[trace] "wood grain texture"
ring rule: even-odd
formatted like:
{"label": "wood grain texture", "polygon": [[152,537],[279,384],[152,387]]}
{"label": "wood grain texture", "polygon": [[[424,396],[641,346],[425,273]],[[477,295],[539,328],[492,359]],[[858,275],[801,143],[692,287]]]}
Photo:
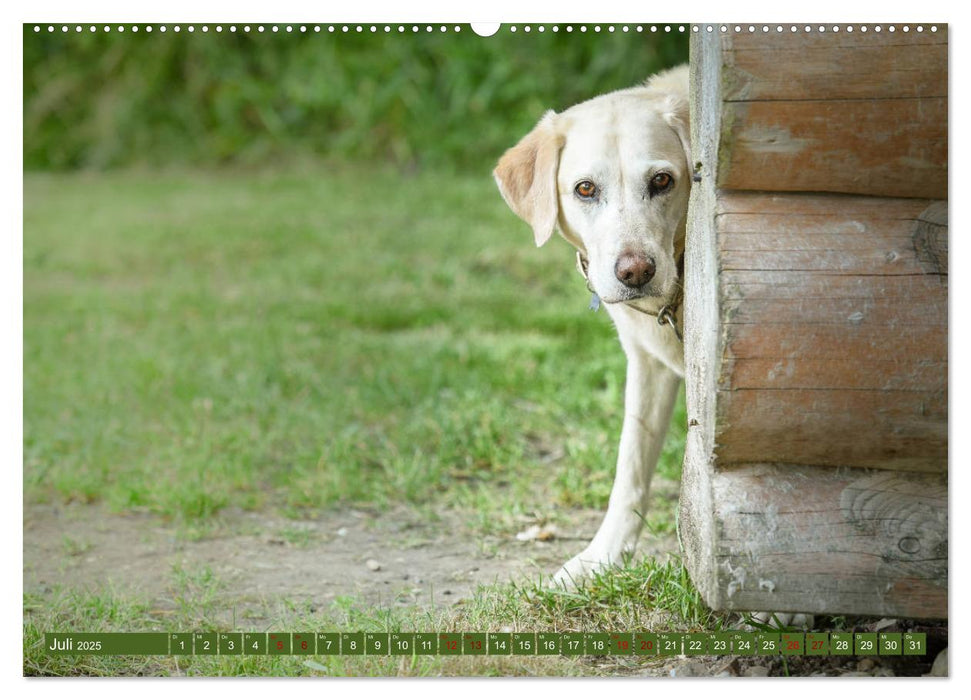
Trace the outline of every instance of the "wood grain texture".
{"label": "wood grain texture", "polygon": [[[753,70],[743,91],[733,67],[755,59],[740,52],[776,50],[781,64],[804,51],[869,48],[886,69],[891,60],[897,86],[881,88],[911,98],[939,98],[940,74],[917,76],[907,94],[905,70],[917,59],[889,56],[887,37],[810,36],[794,44],[789,36],[723,37],[717,34],[691,37],[692,146],[700,179],[693,184],[687,227],[685,337],[688,430],[682,481],[679,533],[692,580],[712,608],[947,618],[947,204],[934,200],[939,184],[892,198],[789,192],[782,162],[766,182],[775,194],[724,190],[724,169],[734,166],[723,141],[732,139],[739,98],[763,99],[784,87],[821,101],[854,100],[870,89],[849,81],[833,94],[817,93],[827,85],[819,54],[803,74],[791,69],[773,83]],[[926,35],[897,42],[905,54],[920,43],[940,46],[940,38]],[[845,60],[832,57],[831,71],[846,72]]]}
{"label": "wood grain texture", "polygon": [[736,190],[829,192],[938,199],[947,198],[947,26],[941,25],[937,33],[912,31],[891,36],[872,33],[783,33],[726,35],[720,42],[722,69],[722,108],[718,187]]}
{"label": "wood grain texture", "polygon": [[[715,229],[717,157],[718,141],[712,137],[720,132],[720,83],[709,78],[720,70],[721,59],[717,35],[703,44],[692,39],[690,69],[691,144],[696,166],[696,181],[692,184],[686,233],[685,274],[687,294],[684,305],[685,383],[688,422],[679,507],[679,533],[686,564],[696,587],[709,604],[719,599],[717,573],[712,566],[718,534],[715,526],[712,488],[715,414],[718,376],[717,359],[721,357],[719,290],[714,281],[719,277]],[[708,89],[696,89],[703,84]]]}
{"label": "wood grain texture", "polygon": [[[770,195],[720,192],[715,210],[716,246],[720,271],[718,289],[722,340],[716,402],[715,452],[720,468],[752,462],[869,467],[918,471],[946,471],[947,465],[947,328],[946,205],[922,200],[891,200],[831,195]],[[934,260],[921,260],[920,240],[928,241],[928,218],[933,219]]]}
{"label": "wood grain texture", "polygon": [[916,98],[895,101],[843,101],[751,102],[726,104],[723,121],[730,130],[723,138],[722,164],[718,185],[724,189],[745,190],[832,192],[902,197],[947,198],[947,98]]}
{"label": "wood grain texture", "polygon": [[946,476],[805,467],[794,469],[750,464],[741,470],[714,474],[712,486],[714,510],[711,517],[719,536],[710,566],[716,577],[715,609],[758,610],[932,618],[947,618],[948,529]]}
{"label": "wood grain texture", "polygon": [[723,59],[726,69],[721,97],[727,102],[766,100],[823,100],[937,98],[947,97],[948,34],[947,25],[938,25],[938,32],[895,32],[892,36],[885,32],[825,32],[743,33],[727,35],[722,42]]}

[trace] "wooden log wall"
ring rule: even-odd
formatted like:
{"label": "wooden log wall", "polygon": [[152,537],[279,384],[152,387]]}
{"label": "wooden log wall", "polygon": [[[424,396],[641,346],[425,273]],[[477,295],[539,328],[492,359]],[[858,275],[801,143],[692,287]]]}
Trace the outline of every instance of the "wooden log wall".
{"label": "wooden log wall", "polygon": [[947,198],[947,31],[943,25],[936,32],[882,33],[732,33],[721,39],[723,64],[720,148],[716,186],[728,190],[833,192],[894,197]]}
{"label": "wooden log wall", "polygon": [[725,609],[947,617],[947,27],[940,24],[936,33],[695,34],[692,38],[692,142],[698,177],[691,196],[686,261],[685,351],[689,426],[683,479],[680,529],[690,572],[710,606]]}

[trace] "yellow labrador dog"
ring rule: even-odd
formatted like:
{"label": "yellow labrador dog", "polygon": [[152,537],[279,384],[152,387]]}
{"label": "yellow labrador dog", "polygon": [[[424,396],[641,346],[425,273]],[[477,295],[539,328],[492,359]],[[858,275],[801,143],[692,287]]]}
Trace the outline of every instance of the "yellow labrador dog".
{"label": "yellow labrador dog", "polygon": [[624,554],[634,551],[647,507],[650,482],[668,427],[684,368],[680,326],[686,214],[692,175],[689,135],[688,68],[683,66],[656,75],[640,86],[597,97],[559,113],[547,112],[531,132],[502,156],[493,174],[503,197],[512,210],[532,227],[537,247],[545,243],[556,229],[578,252],[578,263],[591,291],[603,302],[615,325],[628,362],[624,418],[615,479],[604,520],[590,544],[561,568],[553,581],[566,586],[595,571],[620,562]]}

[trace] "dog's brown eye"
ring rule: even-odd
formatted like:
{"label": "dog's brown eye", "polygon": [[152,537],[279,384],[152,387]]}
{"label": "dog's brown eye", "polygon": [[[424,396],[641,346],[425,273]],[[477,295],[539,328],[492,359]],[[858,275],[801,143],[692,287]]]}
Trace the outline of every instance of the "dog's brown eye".
{"label": "dog's brown eye", "polygon": [[662,172],[655,174],[651,181],[652,189],[658,192],[667,189],[673,181],[672,177],[667,173]]}
{"label": "dog's brown eye", "polygon": [[587,199],[594,197],[597,192],[596,186],[590,181],[585,180],[578,183],[575,187],[575,191],[578,196],[582,198]]}

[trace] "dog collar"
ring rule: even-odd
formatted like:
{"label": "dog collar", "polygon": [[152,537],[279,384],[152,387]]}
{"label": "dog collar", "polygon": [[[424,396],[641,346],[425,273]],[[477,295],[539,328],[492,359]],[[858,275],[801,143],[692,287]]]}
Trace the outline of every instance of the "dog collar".
{"label": "dog collar", "polygon": [[[680,310],[683,302],[683,286],[680,281],[683,277],[684,259],[683,253],[678,261],[678,281],[675,285],[674,293],[657,312],[648,311],[628,303],[629,308],[656,318],[659,325],[669,325],[675,334],[679,341],[683,342],[683,335],[678,326],[677,314]],[[601,301],[589,280],[588,269],[588,261],[579,249],[576,253],[576,263],[578,271],[585,281],[587,288],[592,294],[589,309],[595,311],[599,309]]]}

